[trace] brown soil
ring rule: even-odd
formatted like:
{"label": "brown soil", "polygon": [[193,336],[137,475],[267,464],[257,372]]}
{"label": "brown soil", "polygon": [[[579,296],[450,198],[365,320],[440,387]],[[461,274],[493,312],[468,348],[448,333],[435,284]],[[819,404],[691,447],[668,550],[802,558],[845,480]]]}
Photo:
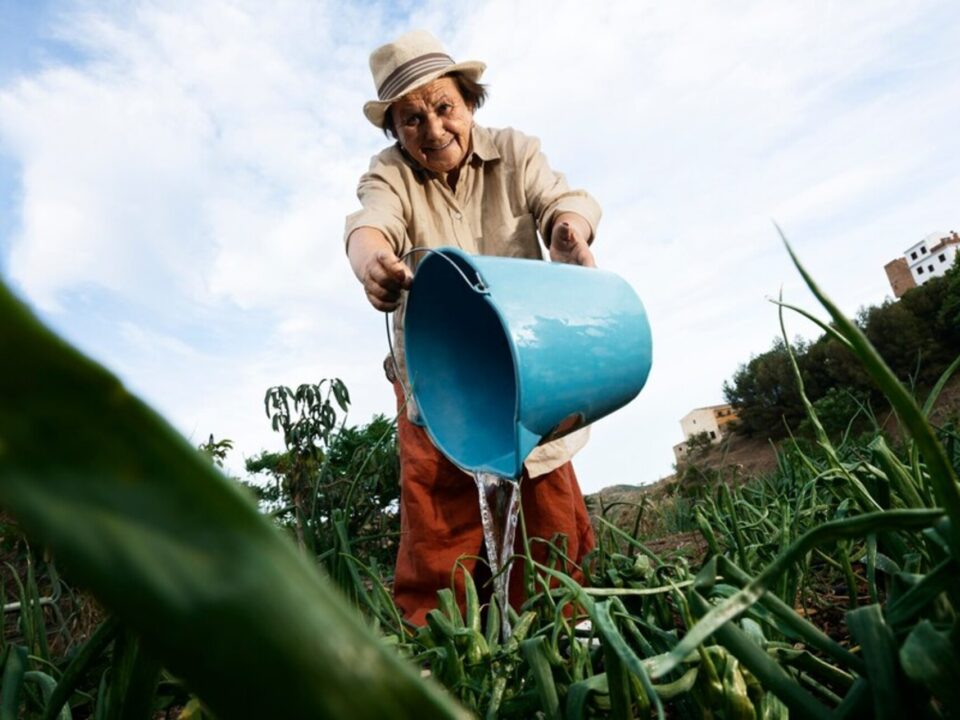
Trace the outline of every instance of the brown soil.
{"label": "brown soil", "polygon": [[668,561],[676,557],[683,557],[687,560],[691,568],[696,568],[701,565],[707,554],[707,545],[700,532],[695,531],[680,533],[675,533],[647,541],[643,545],[663,560]]}

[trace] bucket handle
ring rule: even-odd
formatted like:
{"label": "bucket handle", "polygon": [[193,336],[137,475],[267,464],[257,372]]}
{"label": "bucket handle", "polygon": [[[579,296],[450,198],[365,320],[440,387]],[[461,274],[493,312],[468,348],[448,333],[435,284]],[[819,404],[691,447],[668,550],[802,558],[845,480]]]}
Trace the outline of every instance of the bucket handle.
{"label": "bucket handle", "polygon": [[[413,248],[402,255],[399,259],[404,262],[412,255],[419,253],[438,255],[446,260],[463,279],[467,286],[479,294],[489,295],[489,291],[478,272],[476,276],[476,282],[471,282],[462,268],[447,255],[437,249],[431,248]],[[385,315],[385,326],[388,345],[397,380],[403,392],[406,404],[414,402],[411,391],[404,382],[394,348],[390,319],[394,311],[387,311]]]}

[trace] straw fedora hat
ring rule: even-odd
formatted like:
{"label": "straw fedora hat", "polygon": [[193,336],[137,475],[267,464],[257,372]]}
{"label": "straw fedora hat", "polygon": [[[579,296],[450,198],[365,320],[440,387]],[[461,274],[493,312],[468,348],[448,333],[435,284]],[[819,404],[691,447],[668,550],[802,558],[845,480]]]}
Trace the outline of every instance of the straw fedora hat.
{"label": "straw fedora hat", "polygon": [[382,128],[385,114],[390,104],[416,89],[448,73],[458,71],[477,82],[487,66],[479,61],[456,62],[447,54],[441,43],[427,31],[415,30],[401,36],[392,42],[379,47],[371,53],[369,63],[379,99],[365,103],[363,110],[368,120],[378,128]]}

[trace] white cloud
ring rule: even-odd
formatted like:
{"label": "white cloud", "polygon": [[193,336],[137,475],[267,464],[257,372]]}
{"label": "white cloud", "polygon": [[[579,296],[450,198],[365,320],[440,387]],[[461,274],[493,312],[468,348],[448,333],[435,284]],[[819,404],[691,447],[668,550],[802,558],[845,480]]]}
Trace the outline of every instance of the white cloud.
{"label": "white cloud", "polygon": [[82,68],[53,68],[6,91],[0,101],[3,135],[24,166],[23,229],[13,248],[9,272],[42,307],[56,308],[56,292],[82,282],[93,283],[156,305],[170,288],[200,303],[223,297],[242,305],[316,296],[316,288],[333,280],[328,258],[339,250],[343,208],[375,138],[359,144],[352,120],[368,81],[363,70],[364,48],[323,48],[331,20],[323,5],[287,2],[269,10],[253,3],[141,4],[115,18],[82,7],[67,17],[60,36],[83,47],[92,57]]}
{"label": "white cloud", "polygon": [[[49,66],[0,89],[0,144],[22,169],[21,224],[5,264],[12,281],[61,328],[75,324],[73,294],[89,288],[112,300],[110,335],[72,335],[89,351],[107,360],[194,439],[230,436],[247,455],[276,441],[260,413],[265,387],[342,375],[355,395],[355,419],[391,408],[390,391],[378,371],[385,349],[382,318],[367,308],[340,249],[344,214],[355,208],[354,183],[385,139],[363,119],[359,107],[373,94],[366,56],[374,46],[411,27],[427,27],[442,37],[456,57],[486,60],[492,99],[477,115],[481,124],[515,126],[540,137],[551,163],[600,198],[605,214],[596,249],[599,262],[628,278],[647,306],[654,329],[655,363],[647,388],[633,405],[601,423],[578,465],[583,486],[649,481],[668,471],[681,416],[692,407],[720,401],[720,385],[749,354],[764,351],[778,331],[771,297],[783,286],[787,299],[813,307],[769,222],[777,219],[821,284],[850,312],[888,294],[882,264],[934,228],[957,228],[957,137],[960,12],[939,3],[744,3],[562,2],[544,7],[501,0],[479,3],[427,2],[414,8],[287,0],[277,3],[211,1],[67,6],[54,33],[85,57],[79,64]],[[791,320],[791,332],[812,333],[807,324]]]}

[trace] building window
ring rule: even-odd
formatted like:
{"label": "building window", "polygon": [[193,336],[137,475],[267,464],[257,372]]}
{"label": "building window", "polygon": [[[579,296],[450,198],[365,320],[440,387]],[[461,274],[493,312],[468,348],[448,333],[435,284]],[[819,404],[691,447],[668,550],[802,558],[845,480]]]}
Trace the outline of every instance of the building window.
{"label": "building window", "polygon": [[922,275],[924,272],[924,268],[921,266],[917,268],[917,273],[918,275]]}
{"label": "building window", "polygon": [[945,254],[941,254],[938,256],[938,260],[942,263],[946,262],[946,256]]}
{"label": "building window", "polygon": [[928,266],[928,270],[931,272],[934,272],[934,267],[932,264]]}
{"label": "building window", "polygon": [[914,252],[911,252],[911,258],[912,260],[916,260],[917,258],[917,254],[914,250]]}
{"label": "building window", "polygon": [[926,250],[925,246],[921,246],[920,249],[921,254],[926,254],[927,250]]}
{"label": "building window", "polygon": [[710,438],[712,439],[716,439],[716,435],[715,431],[710,431]]}

